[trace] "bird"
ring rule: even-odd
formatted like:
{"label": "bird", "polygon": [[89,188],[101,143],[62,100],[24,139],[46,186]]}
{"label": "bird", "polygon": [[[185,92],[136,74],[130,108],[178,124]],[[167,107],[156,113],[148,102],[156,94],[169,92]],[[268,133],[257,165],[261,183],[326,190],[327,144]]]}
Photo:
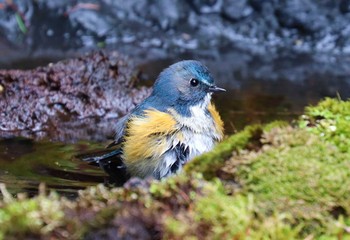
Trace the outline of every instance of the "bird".
{"label": "bird", "polygon": [[163,70],[155,81],[151,94],[138,105],[128,114],[117,121],[115,134],[113,142],[106,147],[109,148],[115,147],[117,148],[98,156],[90,156],[83,159],[88,162],[98,164],[105,169],[111,162],[113,157],[119,156],[121,160],[119,168],[125,168],[129,176],[143,178],[152,177],[159,180],[180,172],[185,164],[197,156],[212,150],[216,143],[222,140],[224,133],[223,121],[211,100],[212,94],[216,92],[225,92],[226,90],[217,86],[207,67],[197,60],[184,60],[173,64]]}

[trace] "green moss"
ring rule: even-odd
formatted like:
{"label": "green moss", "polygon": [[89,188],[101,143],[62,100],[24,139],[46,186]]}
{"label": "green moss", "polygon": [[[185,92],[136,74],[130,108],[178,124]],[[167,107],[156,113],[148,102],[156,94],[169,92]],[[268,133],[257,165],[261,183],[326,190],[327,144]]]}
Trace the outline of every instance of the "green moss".
{"label": "green moss", "polygon": [[[61,208],[61,204],[57,195],[55,193],[48,196],[41,195],[31,199],[15,200],[10,200],[1,204],[0,215],[0,224],[1,228],[0,235],[0,239],[5,238],[6,235],[26,236],[27,235],[45,235],[53,231],[53,230],[61,225],[64,214]],[[1,191],[5,191],[3,187]]]}
{"label": "green moss", "polygon": [[[293,217],[292,223],[303,223],[305,233],[315,233],[322,234],[329,222],[334,220],[331,212],[335,209],[342,209],[346,214],[350,214],[349,202],[350,196],[349,185],[350,187],[350,168],[349,155],[337,148],[316,136],[301,130],[287,128],[273,132],[265,138],[270,140],[271,146],[267,146],[261,153],[248,155],[246,157],[246,162],[240,165],[236,173],[236,177],[242,186],[241,192],[254,195],[261,214],[267,215],[274,211],[291,213]],[[235,161],[234,158],[230,161]]]}
{"label": "green moss", "polygon": [[180,237],[185,236],[187,235],[188,227],[188,226],[179,220],[170,217],[165,220],[166,238],[168,239],[174,236]]}
{"label": "green moss", "polygon": [[350,101],[342,101],[334,99],[327,98],[316,106],[306,108],[305,115],[302,116],[299,122],[300,127],[320,136],[327,141],[331,142],[338,146],[341,151],[350,153],[350,129],[349,125],[350,119]]}
{"label": "green moss", "polygon": [[[316,106],[307,108],[306,113],[299,122],[300,128],[287,127],[285,123],[276,122],[262,127],[264,131],[260,138],[261,147],[245,151],[254,140],[249,131],[244,131],[231,137],[218,146],[219,151],[223,148],[223,152],[215,154],[211,153],[197,158],[194,164],[200,168],[191,166],[190,170],[204,171],[208,180],[218,175],[218,171],[224,171],[226,182],[234,180],[236,185],[242,187],[237,191],[246,196],[254,195],[255,205],[254,215],[258,216],[257,227],[250,229],[256,236],[274,238],[272,234],[258,229],[266,223],[267,219],[279,219],[283,216],[287,216],[273,232],[281,234],[285,231],[289,232],[292,240],[296,235],[300,237],[315,236],[327,238],[333,236],[348,236],[349,224],[345,221],[341,222],[342,215],[350,216],[350,164],[349,160],[350,138],[349,116],[350,108],[349,102],[327,99]],[[201,208],[197,208],[197,214],[205,213],[206,218],[201,215],[201,219],[209,222],[209,226],[219,226],[214,232],[218,233],[215,238],[223,238],[220,234],[230,232],[224,227],[227,221],[234,225],[237,234],[244,228],[242,224],[238,224],[232,220],[221,219],[219,216],[222,211],[229,211],[235,201],[236,194],[234,198],[230,197],[231,205],[222,198],[215,197],[212,202],[207,199]],[[214,157],[224,156],[227,160],[228,147],[234,153],[228,162],[220,161]],[[241,143],[235,147],[229,144],[237,140],[245,139]],[[232,231],[230,237],[238,238]],[[204,166],[200,166],[199,161],[203,161]],[[249,215],[241,213],[240,217]]]}
{"label": "green moss", "polygon": [[[259,215],[267,217],[273,212],[286,213],[292,216],[289,220],[291,226],[298,224],[303,225],[300,235],[305,236],[312,234],[318,236],[335,234],[327,227],[337,225],[339,215],[350,216],[350,164],[349,160],[350,138],[350,102],[344,102],[337,100],[327,99],[316,106],[307,108],[306,113],[299,122],[300,129],[288,127],[276,128],[264,127],[269,130],[264,133],[261,140],[264,144],[260,151],[245,153],[232,157],[227,165],[235,165],[234,176],[241,188],[240,192],[246,195],[254,194]],[[338,232],[347,232],[338,228]]]}
{"label": "green moss", "polygon": [[213,239],[242,238],[247,232],[254,216],[252,211],[253,205],[252,201],[248,201],[248,198],[237,196],[233,198],[224,195],[212,193],[214,194],[199,199],[196,203],[195,214],[195,221],[204,223],[210,226],[210,232],[212,235]]}
{"label": "green moss", "polygon": [[270,132],[272,130],[276,128],[281,128],[288,127],[289,125],[289,123],[284,121],[274,121],[272,122],[267,124],[263,126],[263,131],[266,132]]}
{"label": "green moss", "polygon": [[217,145],[212,151],[202,155],[194,159],[184,167],[186,172],[201,172],[206,179],[210,179],[216,176],[218,170],[223,166],[224,160],[228,158],[232,153],[232,151],[238,151],[242,149],[247,147],[249,143],[251,143],[254,138],[259,138],[262,131],[260,126],[256,125],[252,126],[248,126],[242,131],[229,137],[222,142]]}
{"label": "green moss", "polygon": [[243,196],[245,195],[228,196],[221,191],[222,187],[218,184],[213,185],[207,182],[207,185],[211,185],[211,190],[204,195],[198,195],[193,202],[193,208],[189,211],[167,218],[165,222],[165,239],[296,239],[301,228],[299,226],[293,227],[286,223],[287,214],[277,214],[264,218],[259,218],[256,214],[256,209],[253,195]]}

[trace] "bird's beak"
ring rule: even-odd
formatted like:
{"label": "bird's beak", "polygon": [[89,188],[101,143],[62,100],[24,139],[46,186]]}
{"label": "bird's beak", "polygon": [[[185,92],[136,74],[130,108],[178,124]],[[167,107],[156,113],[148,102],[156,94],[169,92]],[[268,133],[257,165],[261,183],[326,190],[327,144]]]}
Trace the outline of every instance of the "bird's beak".
{"label": "bird's beak", "polygon": [[214,85],[215,86],[210,86],[209,89],[210,92],[226,92],[226,90],[222,88],[220,88]]}

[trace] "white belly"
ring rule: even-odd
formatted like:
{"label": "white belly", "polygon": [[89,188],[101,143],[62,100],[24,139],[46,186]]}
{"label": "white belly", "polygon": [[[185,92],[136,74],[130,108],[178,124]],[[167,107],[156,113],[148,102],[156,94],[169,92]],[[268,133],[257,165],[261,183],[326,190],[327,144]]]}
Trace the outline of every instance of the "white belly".
{"label": "white belly", "polygon": [[192,159],[197,156],[209,151],[214,147],[215,142],[212,136],[202,133],[195,133],[189,130],[183,131],[184,135],[184,144],[189,147],[189,154],[188,158],[186,162]]}
{"label": "white belly", "polygon": [[[185,145],[189,150],[188,154],[185,159],[181,160],[181,162],[178,162],[178,167],[176,172],[179,172],[187,162],[200,155],[211,150],[214,146],[215,142],[216,142],[212,136],[204,134],[196,133],[190,130],[182,131],[184,137],[183,141],[179,142],[179,141],[175,139],[171,140],[174,148],[178,143]],[[169,170],[175,162],[179,161],[178,157],[176,154],[175,150],[165,152],[163,155],[161,161],[159,161],[160,165],[157,168],[155,178],[161,178],[166,177],[174,173]]]}

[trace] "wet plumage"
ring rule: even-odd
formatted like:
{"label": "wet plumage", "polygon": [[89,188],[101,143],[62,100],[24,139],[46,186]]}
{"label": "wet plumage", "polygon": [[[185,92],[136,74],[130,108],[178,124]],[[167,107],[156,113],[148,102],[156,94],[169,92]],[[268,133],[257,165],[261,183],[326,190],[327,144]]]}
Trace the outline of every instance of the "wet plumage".
{"label": "wet plumage", "polygon": [[[117,145],[118,150],[114,150],[114,154],[120,154],[124,165],[131,176],[146,177],[151,176],[157,179],[163,178],[178,172],[190,160],[199,155],[212,149],[216,142],[220,141],[223,135],[223,123],[211,100],[211,96],[213,92],[225,90],[215,86],[213,78],[206,67],[199,62],[190,60],[191,61],[182,61],[172,65],[163,71],[159,76],[154,85],[152,94],[147,98],[130,113],[118,122],[116,131],[115,140],[110,146]],[[100,162],[110,157],[110,153],[106,158],[102,156],[95,158],[89,158],[88,161]]]}

